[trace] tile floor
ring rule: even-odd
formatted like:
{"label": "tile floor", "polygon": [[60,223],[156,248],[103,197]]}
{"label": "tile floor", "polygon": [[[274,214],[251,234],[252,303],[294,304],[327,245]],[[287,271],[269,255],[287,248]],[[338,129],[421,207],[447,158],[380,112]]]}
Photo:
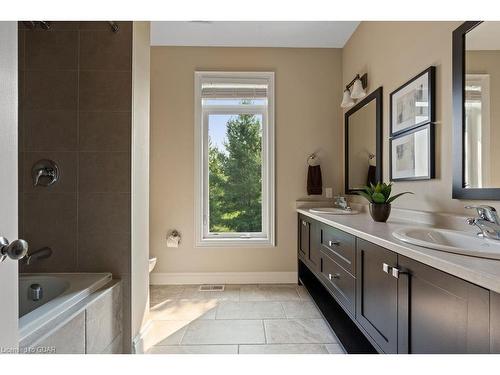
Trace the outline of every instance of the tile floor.
{"label": "tile floor", "polygon": [[149,353],[162,354],[329,354],[345,353],[304,287],[286,284],[287,285],[226,285],[224,292],[198,292],[199,285],[172,285],[150,286],[152,324],[145,338],[145,346]]}

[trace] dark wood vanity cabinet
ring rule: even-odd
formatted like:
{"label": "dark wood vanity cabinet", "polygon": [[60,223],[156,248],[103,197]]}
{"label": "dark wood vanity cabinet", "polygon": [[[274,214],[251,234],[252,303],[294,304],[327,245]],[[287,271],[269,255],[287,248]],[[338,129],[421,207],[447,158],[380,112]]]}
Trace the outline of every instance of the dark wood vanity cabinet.
{"label": "dark wood vanity cabinet", "polygon": [[391,275],[392,266],[397,266],[397,254],[393,252],[358,238],[357,243],[357,274],[356,301],[356,320],[376,343],[385,353],[397,353],[397,342],[398,280]]}
{"label": "dark wood vanity cabinet", "polygon": [[320,271],[321,258],[319,248],[319,223],[302,215],[299,218],[298,228],[299,238],[299,254],[310,268],[311,268],[316,272]]}
{"label": "dark wood vanity cabinet", "polygon": [[489,305],[490,291],[426,265],[403,256],[398,256],[398,262],[399,276],[398,281],[398,353],[426,354],[439,353],[443,354],[460,353],[488,353],[490,344],[489,326],[490,322]]}
{"label": "dark wood vanity cabinet", "polygon": [[315,275],[378,351],[385,353],[500,353],[500,295],[434,268],[304,216],[299,215],[299,257]]}
{"label": "dark wood vanity cabinet", "polygon": [[302,259],[307,260],[309,255],[310,244],[311,221],[307,219],[307,218],[303,216],[299,216],[298,225],[298,236],[299,234],[298,242],[298,251],[299,255]]}
{"label": "dark wood vanity cabinet", "polygon": [[490,315],[491,313],[490,320],[490,347],[492,353],[500,353],[500,294],[492,292],[490,294]]}

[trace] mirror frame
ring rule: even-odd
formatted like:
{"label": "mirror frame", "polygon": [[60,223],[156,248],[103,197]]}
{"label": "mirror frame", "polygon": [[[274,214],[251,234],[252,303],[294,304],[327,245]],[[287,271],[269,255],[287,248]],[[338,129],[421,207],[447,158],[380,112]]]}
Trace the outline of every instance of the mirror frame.
{"label": "mirror frame", "polygon": [[500,188],[465,188],[465,149],[464,145],[465,115],[464,96],[465,98],[465,40],[466,34],[484,21],[467,21],[453,31],[452,79],[453,111],[453,166],[452,199],[487,200],[500,200]]}
{"label": "mirror frame", "polygon": [[376,153],[375,157],[376,163],[376,171],[375,175],[377,180],[381,182],[383,178],[382,167],[383,160],[382,155],[383,148],[382,147],[383,131],[382,127],[383,121],[383,88],[379,87],[360,101],[348,111],[344,114],[345,122],[344,144],[345,152],[345,163],[344,176],[345,182],[344,184],[345,194],[354,194],[362,189],[349,189],[349,157],[348,159],[349,152],[349,117],[368,104],[375,99],[376,111],[375,117],[376,125]]}

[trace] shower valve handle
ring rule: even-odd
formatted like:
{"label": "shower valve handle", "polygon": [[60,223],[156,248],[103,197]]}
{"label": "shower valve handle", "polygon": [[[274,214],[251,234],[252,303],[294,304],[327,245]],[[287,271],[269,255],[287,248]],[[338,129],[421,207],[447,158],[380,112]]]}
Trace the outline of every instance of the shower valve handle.
{"label": "shower valve handle", "polygon": [[24,240],[21,239],[15,240],[11,243],[4,237],[0,237],[0,263],[7,257],[14,260],[18,260],[23,258],[27,254],[28,250],[28,243]]}

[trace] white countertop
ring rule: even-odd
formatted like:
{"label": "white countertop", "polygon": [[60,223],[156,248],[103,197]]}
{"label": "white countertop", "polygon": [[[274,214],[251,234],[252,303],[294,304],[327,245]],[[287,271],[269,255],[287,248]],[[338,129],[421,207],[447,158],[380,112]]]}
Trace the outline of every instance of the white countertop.
{"label": "white countertop", "polygon": [[414,226],[430,227],[423,223],[390,217],[387,223],[374,222],[368,212],[363,212],[353,215],[335,215],[311,213],[307,208],[297,209],[297,212],[336,228],[415,260],[483,287],[500,293],[500,261],[461,255],[434,250],[412,245],[403,242],[393,237],[392,232],[403,227]]}

